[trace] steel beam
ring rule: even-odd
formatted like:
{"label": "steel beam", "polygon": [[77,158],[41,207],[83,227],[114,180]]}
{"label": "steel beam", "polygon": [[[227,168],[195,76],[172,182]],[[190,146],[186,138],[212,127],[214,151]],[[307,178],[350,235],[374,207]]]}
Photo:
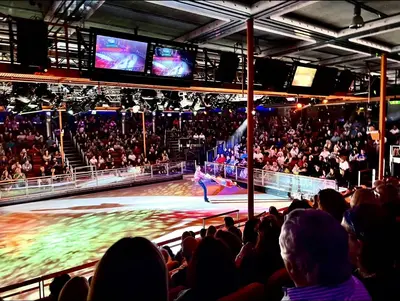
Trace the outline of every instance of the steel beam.
{"label": "steel beam", "polygon": [[356,54],[344,56],[342,56],[330,59],[322,60],[319,61],[319,64],[322,65],[332,65],[344,63],[366,58],[372,56],[368,54],[364,54],[356,53]]}
{"label": "steel beam", "polygon": [[315,39],[311,38],[312,37],[300,33],[292,32],[286,32],[279,30],[273,29],[273,28],[262,25],[255,25],[254,28],[255,29],[262,31],[279,35],[301,40],[310,42],[315,43],[316,41]]}
{"label": "steel beam", "polygon": [[45,16],[44,20],[47,22],[52,22],[53,19],[55,15],[62,7],[68,1],[64,0],[58,0],[54,1],[48,10]]}
{"label": "steel beam", "polygon": [[199,7],[201,4],[194,2],[187,3],[174,1],[162,1],[144,0],[147,2],[158,5],[178,10],[184,11],[188,13],[195,14],[211,18],[228,22],[232,19],[241,19],[233,14],[228,14],[222,10],[218,11]]}
{"label": "steel beam", "polygon": [[342,30],[338,32],[338,38],[348,37],[351,36],[351,38],[356,38],[362,36],[362,35],[373,31],[377,34],[379,34],[381,30],[381,29],[386,30],[393,28],[399,25],[400,23],[400,14],[397,14],[392,16],[374,21],[369,22],[365,23],[363,27],[355,29],[347,28]]}
{"label": "steel beam", "polygon": [[173,40],[179,42],[183,42],[190,41],[197,38],[198,37],[218,29],[222,26],[228,23],[228,22],[221,20],[216,20],[212,22],[198,28],[179,37]]}
{"label": "steel beam", "polygon": [[387,52],[391,52],[392,50],[392,48],[376,43],[369,41],[361,39],[353,38],[354,39],[349,39],[350,43],[351,42],[365,46]]}
{"label": "steel beam", "polygon": [[230,26],[226,26],[227,28],[215,31],[206,35],[202,38],[200,42],[209,42],[215,40],[221,39],[246,29],[246,23],[240,22],[239,21],[235,23],[237,24],[231,24]]}
{"label": "steel beam", "polygon": [[320,1],[271,1],[274,2],[278,2],[280,3],[274,6],[270,7],[267,7],[269,3],[265,1],[260,1],[262,2],[266,2],[266,6],[267,8],[263,10],[260,11],[256,14],[252,12],[255,18],[268,17],[275,17],[282,16],[284,15],[303,8],[319,2]]}
{"label": "steel beam", "polygon": [[261,52],[260,56],[264,56],[275,57],[281,56],[282,52],[285,52],[285,54],[301,52],[297,50],[300,49],[306,46],[310,46],[311,47],[307,50],[311,50],[313,49],[312,45],[315,43],[308,41],[300,41],[302,42],[297,42],[297,43],[290,46],[281,47],[277,48],[272,48],[264,50]]}

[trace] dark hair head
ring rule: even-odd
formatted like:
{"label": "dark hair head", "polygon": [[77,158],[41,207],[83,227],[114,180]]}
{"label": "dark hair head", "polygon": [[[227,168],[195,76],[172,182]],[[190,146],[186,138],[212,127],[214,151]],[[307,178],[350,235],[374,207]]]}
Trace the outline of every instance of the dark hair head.
{"label": "dark hair head", "polygon": [[189,231],[190,235],[195,238],[195,233],[193,231]]}
{"label": "dark hair head", "polygon": [[190,236],[192,236],[190,232],[188,231],[186,231],[182,233],[181,238],[182,241],[186,238]]}
{"label": "dark hair head", "polygon": [[333,189],[325,189],[321,190],[318,194],[317,202],[318,204],[318,208],[330,214],[337,220],[341,222],[344,212],[349,208],[348,204],[341,193]]}
{"label": "dark hair head", "polygon": [[279,213],[276,207],[274,206],[270,206],[269,209],[269,213],[273,215],[279,215]]}
{"label": "dark hair head", "polygon": [[243,232],[243,243],[245,244],[248,242],[256,244],[258,236],[257,227],[261,220],[257,219],[254,218],[247,221],[246,221]]}
{"label": "dark hair head", "polygon": [[106,252],[101,259],[96,268],[90,288],[88,301],[131,300],[146,301],[144,300],[164,301],[168,301],[168,286],[167,279],[168,275],[165,262],[159,250],[153,243],[146,239],[141,237],[128,237],[120,240],[113,244]]}
{"label": "dark hair head", "polygon": [[287,213],[288,214],[293,211],[297,209],[310,209],[311,207],[309,203],[305,200],[302,200],[294,199],[291,204],[290,204],[288,208]]}
{"label": "dark hair head", "polygon": [[207,232],[207,236],[214,236],[217,231],[216,227],[211,225],[210,227],[209,225]]}
{"label": "dark hair head", "polygon": [[242,244],[239,238],[234,234],[228,231],[218,230],[215,236],[215,238],[222,240],[230,250],[234,258],[238,255],[241,249],[242,245]]}
{"label": "dark hair head", "polygon": [[71,278],[68,274],[64,274],[54,278],[49,287],[51,294],[57,300],[59,295],[61,291],[64,286]]}
{"label": "dark hair head", "polygon": [[224,218],[225,226],[228,227],[234,226],[234,221],[232,217],[227,216],[227,217]]}
{"label": "dark hair head", "polygon": [[166,251],[168,252],[171,259],[174,259],[175,257],[175,256],[171,249],[168,245],[164,245],[166,246],[162,246],[162,249],[168,250]]}
{"label": "dark hair head", "polygon": [[212,237],[205,237],[199,244],[194,254],[188,269],[188,277],[190,286],[194,289],[199,300],[214,300],[229,294],[237,289],[237,280],[236,269],[233,257],[228,247],[223,242]]}
{"label": "dark hair head", "polygon": [[207,230],[204,228],[203,227],[200,231],[200,237],[203,238],[206,236]]}
{"label": "dark hair head", "polygon": [[89,285],[87,280],[83,277],[74,277],[68,281],[64,286],[60,293],[58,300],[59,301],[86,301],[89,289]]}

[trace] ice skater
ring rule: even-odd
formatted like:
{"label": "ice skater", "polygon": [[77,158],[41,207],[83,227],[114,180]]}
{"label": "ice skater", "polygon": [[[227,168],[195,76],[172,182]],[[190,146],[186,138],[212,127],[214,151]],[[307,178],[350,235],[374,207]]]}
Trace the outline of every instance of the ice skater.
{"label": "ice skater", "polygon": [[209,176],[201,172],[201,167],[199,166],[197,166],[196,171],[195,170],[193,181],[197,183],[202,187],[204,194],[204,201],[209,203],[209,200],[207,196],[207,188],[204,182],[202,181],[204,180],[208,178],[209,178]]}

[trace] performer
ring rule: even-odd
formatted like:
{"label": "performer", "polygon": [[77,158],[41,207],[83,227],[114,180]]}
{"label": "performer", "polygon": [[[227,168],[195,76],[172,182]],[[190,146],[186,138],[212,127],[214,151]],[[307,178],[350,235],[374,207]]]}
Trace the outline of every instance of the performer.
{"label": "performer", "polygon": [[217,177],[212,177],[212,181],[213,180],[218,184],[225,187],[231,188],[238,185],[237,184],[237,183],[229,179],[221,178],[223,177],[219,176]]}
{"label": "performer", "polygon": [[208,198],[207,197],[207,188],[203,181],[205,179],[209,177],[205,174],[201,172],[201,167],[199,166],[197,166],[193,181],[194,181],[199,184],[202,188],[204,192],[204,200],[205,202],[209,202]]}

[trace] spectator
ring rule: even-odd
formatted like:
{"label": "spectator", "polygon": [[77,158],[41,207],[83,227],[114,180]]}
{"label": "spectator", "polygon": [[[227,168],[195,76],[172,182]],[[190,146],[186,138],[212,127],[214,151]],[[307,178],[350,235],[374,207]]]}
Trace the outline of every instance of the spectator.
{"label": "spectator", "polygon": [[235,222],[234,222],[233,218],[228,216],[229,217],[225,217],[224,220],[226,230],[232,233],[237,236],[241,243],[242,239],[242,233],[240,229],[235,226]]}
{"label": "spectator", "polygon": [[280,254],[279,245],[279,241],[280,227],[279,223],[275,217],[270,215],[263,218],[258,227],[258,240],[254,251],[243,257],[242,261],[239,267],[240,279],[241,285],[246,285],[255,282],[266,283],[268,278],[276,271],[283,267],[283,262]]}
{"label": "spectator", "polygon": [[318,194],[316,198],[317,204],[317,208],[330,214],[337,220],[341,222],[344,213],[349,207],[342,194],[334,189],[322,189]]}
{"label": "spectator", "polygon": [[32,165],[27,159],[23,165],[22,163],[22,168],[23,172],[28,173],[32,170]]}
{"label": "spectator", "polygon": [[233,257],[226,245],[222,241],[214,239],[213,237],[207,237],[200,242],[194,253],[193,258],[188,267],[188,273],[189,289],[182,292],[176,301],[214,301],[237,290],[237,276]]}
{"label": "spectator", "polygon": [[372,189],[357,189],[352,196],[350,202],[350,206],[353,207],[358,206],[362,204],[374,204],[378,205],[379,204],[379,200]]}
{"label": "spectator", "polygon": [[357,275],[366,287],[373,300],[400,300],[400,293],[397,287],[400,280],[399,272],[395,270],[396,250],[396,244],[398,236],[395,225],[395,219],[381,206],[374,204],[362,204],[347,211],[344,216],[342,224],[348,233],[349,240],[350,256],[352,262],[357,268]]}
{"label": "spectator", "polygon": [[64,286],[61,291],[59,296],[58,301],[86,301],[87,299],[89,289],[89,285],[87,280],[83,277],[74,277],[68,281]]}
{"label": "spectator", "polygon": [[182,255],[184,260],[180,266],[171,272],[171,286],[175,287],[180,286],[187,286],[187,268],[190,263],[192,259],[193,254],[198,244],[197,240],[194,237],[190,236],[186,237],[182,243]]}
{"label": "spectator", "polygon": [[207,230],[204,228],[203,227],[200,231],[200,240],[205,238],[206,236]]}
{"label": "spectator", "polygon": [[346,233],[335,218],[328,213],[318,210],[305,210],[299,209],[290,213],[283,225],[280,237],[280,243],[281,253],[287,270],[291,278],[295,284],[295,288],[290,288],[286,290],[286,296],[281,300],[316,300],[320,301],[329,300],[352,300],[367,301],[371,299],[367,291],[363,285],[358,279],[351,275],[351,266],[348,255],[349,251],[348,241]]}
{"label": "spectator", "polygon": [[235,262],[237,267],[240,267],[243,257],[248,256],[249,256],[249,254],[253,253],[256,246],[257,241],[258,237],[258,225],[260,221],[254,218],[247,221],[246,221],[243,233],[243,246],[236,258]]}
{"label": "spectator", "polygon": [[217,232],[216,227],[211,225],[207,230],[207,232],[206,236],[210,236],[214,237],[216,233]]}
{"label": "spectator", "polygon": [[61,291],[64,286],[71,278],[68,274],[63,274],[63,275],[55,277],[49,286],[50,294],[47,298],[47,300],[45,301],[58,301],[59,297]]}
{"label": "spectator", "polygon": [[145,301],[168,301],[167,269],[162,256],[157,247],[147,239],[139,237],[134,238],[124,238],[120,240],[108,249],[98,264],[93,277],[89,292],[88,301],[130,300]]}
{"label": "spectator", "polygon": [[228,231],[218,230],[215,236],[215,238],[222,240],[230,250],[234,257],[236,258],[240,251],[242,246],[241,239],[239,239],[236,235],[231,232]]}

